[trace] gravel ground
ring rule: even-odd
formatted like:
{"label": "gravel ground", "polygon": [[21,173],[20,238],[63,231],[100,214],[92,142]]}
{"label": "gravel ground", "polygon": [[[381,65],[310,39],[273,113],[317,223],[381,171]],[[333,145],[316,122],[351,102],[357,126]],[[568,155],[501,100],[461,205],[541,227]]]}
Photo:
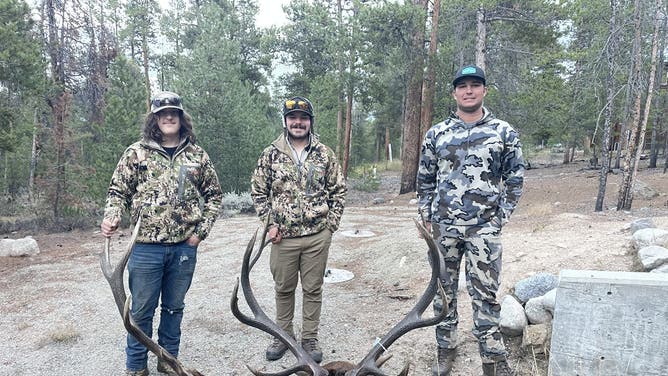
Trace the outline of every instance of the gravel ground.
{"label": "gravel ground", "polygon": [[[37,257],[0,259],[0,375],[122,375],[124,367],[124,330],[109,288],[100,271],[98,255],[103,245],[103,237],[94,230],[36,236],[42,251]],[[374,195],[358,196],[359,192],[351,191],[352,200],[344,215],[340,231],[335,234],[330,252],[329,267],[351,271],[355,277],[348,281],[326,285],[320,337],[326,363],[333,360],[360,361],[371,348],[376,338],[381,337],[410,310],[424,290],[430,274],[424,241],[418,238],[412,219],[416,213],[412,195],[397,195],[394,186],[383,186],[377,195],[385,198],[385,204],[371,205]],[[501,296],[507,294],[514,283],[534,273],[543,271],[556,274],[562,269],[633,270],[635,257],[628,251],[628,223],[635,218],[651,216],[657,225],[668,229],[668,217],[665,175],[641,171],[639,178],[661,193],[655,199],[634,201],[635,210],[627,213],[609,210],[599,213],[592,213],[597,183],[595,173],[573,166],[528,170],[526,193],[510,224],[504,230],[504,266]],[[188,367],[197,369],[207,375],[249,375],[246,364],[274,372],[291,365],[295,358],[290,355],[278,362],[266,362],[263,358],[269,335],[236,321],[229,309],[231,294],[240,266],[245,246],[260,223],[252,215],[219,219],[209,239],[202,243],[193,285],[187,297],[180,359]],[[409,332],[388,349],[394,356],[384,368],[390,374],[397,374],[405,361],[411,362],[412,376],[429,375],[435,348],[432,327]],[[465,292],[460,292],[461,344],[453,376],[482,374],[475,340],[469,330],[471,325],[470,302]],[[269,315],[273,318],[273,291],[266,252],[255,267],[251,277],[256,297]],[[517,347],[517,339],[509,339],[513,364],[521,375],[545,375],[545,360],[528,356]],[[118,260],[130,234],[126,229],[124,236],[115,237],[112,242],[113,260]],[[616,199],[615,180],[611,177],[610,202]],[[371,232],[371,237],[352,237],[345,233]],[[150,372],[155,375],[155,356],[149,359]],[[397,184],[396,176],[385,180]]]}

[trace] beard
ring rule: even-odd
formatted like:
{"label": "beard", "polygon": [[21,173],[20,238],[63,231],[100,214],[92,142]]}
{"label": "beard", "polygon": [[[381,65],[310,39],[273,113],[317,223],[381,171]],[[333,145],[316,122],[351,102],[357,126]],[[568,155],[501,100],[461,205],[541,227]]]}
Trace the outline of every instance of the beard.
{"label": "beard", "polygon": [[303,125],[298,123],[297,125],[293,125],[286,128],[289,137],[294,140],[299,141],[308,139],[311,134],[311,130],[308,124]]}
{"label": "beard", "polygon": [[289,136],[291,140],[299,141],[308,139],[310,135],[311,134],[307,133],[302,135],[296,135],[290,132],[288,132]]}

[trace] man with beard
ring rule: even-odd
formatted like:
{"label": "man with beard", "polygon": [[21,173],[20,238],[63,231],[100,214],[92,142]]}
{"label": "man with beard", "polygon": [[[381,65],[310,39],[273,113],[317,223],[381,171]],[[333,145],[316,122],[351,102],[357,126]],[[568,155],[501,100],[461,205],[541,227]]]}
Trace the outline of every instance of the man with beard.
{"label": "man with beard", "polygon": [[485,72],[477,66],[465,66],[458,71],[453,82],[453,95],[458,109],[448,119],[431,127],[425,136],[422,146],[417,181],[417,191],[420,216],[436,241],[445,260],[445,297],[437,295],[433,302],[436,314],[441,313],[447,303],[448,316],[436,326],[437,356],[433,369],[433,376],[449,376],[456,355],[458,318],[457,307],[457,296],[461,261],[464,257],[467,290],[472,299],[474,335],[478,341],[484,376],[515,375],[507,360],[507,353],[499,327],[500,305],[497,298],[502,261],[501,228],[507,223],[521,196],[523,184],[524,164],[518,133],[506,122],[495,118],[482,104],[487,92]]}
{"label": "man with beard", "polygon": [[[321,362],[323,354],[318,342],[318,330],[321,313],[323,282],[332,235],[338,228],[344,208],[346,187],[342,171],[334,153],[330,148],[320,142],[318,136],[313,132],[314,114],[311,102],[304,97],[293,97],[284,102],[282,108],[284,132],[261,154],[251,180],[251,193],[256,211],[264,223],[270,215],[268,235],[272,242],[270,258],[270,268],[275,283],[276,323],[295,338],[293,323],[295,304],[295,291],[299,278],[303,288],[301,345],[316,362]],[[283,356],[288,347],[275,337],[265,352],[267,360],[278,360]]]}

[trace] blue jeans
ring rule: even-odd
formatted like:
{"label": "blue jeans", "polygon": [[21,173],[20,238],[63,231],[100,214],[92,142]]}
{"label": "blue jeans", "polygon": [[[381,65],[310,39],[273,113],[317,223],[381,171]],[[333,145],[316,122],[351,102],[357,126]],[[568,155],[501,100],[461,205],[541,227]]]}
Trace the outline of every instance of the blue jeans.
{"label": "blue jeans", "polygon": [[[197,248],[183,242],[175,244],[160,244],[138,243],[134,246],[128,263],[129,281],[129,288],[132,295],[131,316],[144,333],[151,337],[153,329],[153,318],[160,298],[161,302],[160,323],[158,329],[158,343],[174,356],[178,356],[185,296],[191,284],[196,262]],[[132,336],[128,334],[126,352],[126,369],[131,370],[140,370],[147,367],[147,349]]]}

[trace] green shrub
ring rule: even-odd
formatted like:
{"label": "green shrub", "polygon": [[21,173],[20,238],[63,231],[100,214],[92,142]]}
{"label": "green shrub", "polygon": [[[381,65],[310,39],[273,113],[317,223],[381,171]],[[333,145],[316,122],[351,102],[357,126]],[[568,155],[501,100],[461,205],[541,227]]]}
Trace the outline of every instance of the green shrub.
{"label": "green shrub", "polygon": [[356,179],[353,185],[354,189],[365,192],[375,192],[379,189],[380,183],[380,178],[378,175],[374,176],[368,174]]}
{"label": "green shrub", "polygon": [[254,213],[255,211],[250,193],[251,192],[243,192],[239,194],[233,192],[229,192],[224,194],[223,198],[222,209],[222,215],[226,217],[232,216],[236,214],[243,213],[247,214]]}

